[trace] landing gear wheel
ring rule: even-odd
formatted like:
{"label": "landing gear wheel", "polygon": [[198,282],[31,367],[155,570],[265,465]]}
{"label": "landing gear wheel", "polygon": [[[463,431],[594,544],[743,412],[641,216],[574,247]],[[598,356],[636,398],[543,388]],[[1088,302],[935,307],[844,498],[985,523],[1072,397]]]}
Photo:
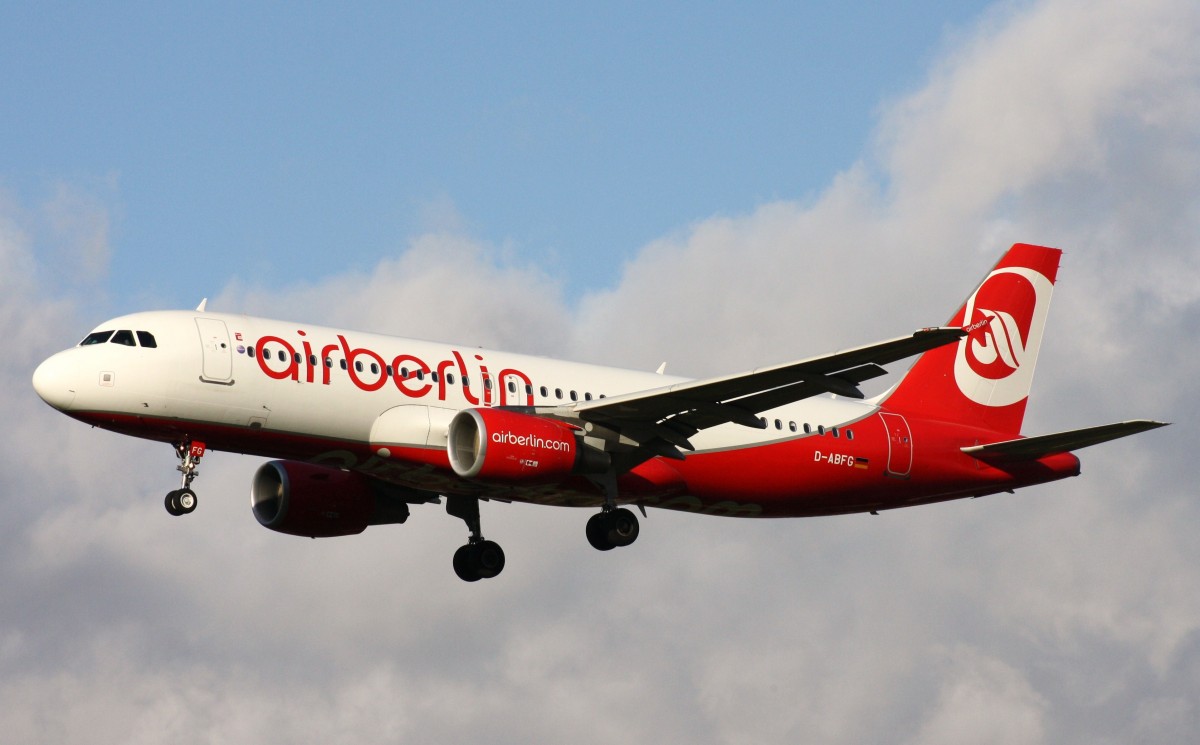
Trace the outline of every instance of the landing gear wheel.
{"label": "landing gear wheel", "polygon": [[448,495],[446,501],[446,513],[464,520],[471,534],[469,541],[454,553],[453,566],[456,573],[463,581],[472,582],[497,576],[504,569],[505,559],[503,550],[494,542],[483,539],[480,528],[478,498],[461,496]]}
{"label": "landing gear wheel", "polygon": [[180,514],[189,514],[195,510],[198,503],[198,499],[196,493],[189,488],[186,488],[175,491],[175,501],[178,507]]}
{"label": "landing gear wheel", "polygon": [[637,538],[640,532],[640,524],[633,512],[625,508],[618,508],[608,513],[609,527],[609,539],[616,547],[623,547],[632,544]]}
{"label": "landing gear wheel", "polygon": [[608,513],[598,513],[589,518],[586,525],[586,533],[587,539],[590,545],[597,550],[602,551],[607,551],[615,548],[615,544],[609,541],[607,523],[607,517]]}
{"label": "landing gear wheel", "polygon": [[497,543],[485,540],[475,545],[475,559],[481,578],[488,579],[495,577],[503,570],[505,563],[505,556],[503,551]]}
{"label": "landing gear wheel", "polygon": [[467,544],[460,547],[455,553],[453,559],[453,565],[455,572],[459,578],[467,582],[475,582],[482,578],[475,561],[472,556],[475,546],[471,544]]}
{"label": "landing gear wheel", "polygon": [[198,502],[197,494],[189,488],[184,488],[168,492],[164,500],[164,505],[168,513],[174,516],[178,516],[189,514],[195,510]]}
{"label": "landing gear wheel", "polygon": [[504,553],[500,546],[492,541],[482,541],[475,543],[470,543],[462,546],[454,553],[453,564],[456,574],[465,581],[470,582],[496,577],[503,569],[505,564]]}
{"label": "landing gear wheel", "polygon": [[598,550],[605,551],[630,545],[636,540],[640,532],[640,524],[633,512],[625,508],[618,508],[599,513],[589,518],[586,527],[586,535],[590,544]]}

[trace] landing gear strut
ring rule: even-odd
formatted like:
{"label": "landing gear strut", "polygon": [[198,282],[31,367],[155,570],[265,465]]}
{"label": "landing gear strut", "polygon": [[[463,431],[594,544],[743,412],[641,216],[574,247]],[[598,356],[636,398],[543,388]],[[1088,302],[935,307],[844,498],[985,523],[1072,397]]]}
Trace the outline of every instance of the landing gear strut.
{"label": "landing gear strut", "polygon": [[501,572],[505,564],[504,552],[497,543],[484,539],[481,533],[478,500],[474,497],[449,496],[446,500],[447,513],[464,520],[471,534],[468,543],[460,547],[454,554],[453,567],[460,579],[469,582],[495,577]]}
{"label": "landing gear strut", "polygon": [[206,447],[202,441],[183,441],[176,445],[176,452],[181,462],[177,468],[182,474],[181,488],[167,493],[164,501],[164,505],[168,513],[174,516],[178,516],[191,513],[195,510],[198,502],[197,494],[189,487],[198,474],[198,463],[205,453]]}

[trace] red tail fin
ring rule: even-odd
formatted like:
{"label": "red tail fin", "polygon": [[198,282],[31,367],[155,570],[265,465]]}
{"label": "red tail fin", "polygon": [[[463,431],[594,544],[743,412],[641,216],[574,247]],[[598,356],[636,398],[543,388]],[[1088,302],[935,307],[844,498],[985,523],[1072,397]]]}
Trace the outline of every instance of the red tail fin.
{"label": "red tail fin", "polygon": [[968,328],[970,332],[961,342],[925,352],[883,404],[884,409],[946,421],[967,423],[1003,433],[1019,435],[1061,254],[1059,249],[1015,243],[946,325]]}

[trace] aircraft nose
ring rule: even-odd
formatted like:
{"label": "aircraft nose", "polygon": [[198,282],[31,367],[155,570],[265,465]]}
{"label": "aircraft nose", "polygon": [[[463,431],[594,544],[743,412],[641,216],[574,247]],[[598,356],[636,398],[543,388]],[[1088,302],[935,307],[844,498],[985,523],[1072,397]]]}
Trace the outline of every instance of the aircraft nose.
{"label": "aircraft nose", "polygon": [[57,354],[42,362],[35,370],[32,379],[33,386],[40,398],[52,407],[61,411],[66,411],[74,401],[76,394],[75,385],[71,380],[70,369],[66,361],[61,354]]}

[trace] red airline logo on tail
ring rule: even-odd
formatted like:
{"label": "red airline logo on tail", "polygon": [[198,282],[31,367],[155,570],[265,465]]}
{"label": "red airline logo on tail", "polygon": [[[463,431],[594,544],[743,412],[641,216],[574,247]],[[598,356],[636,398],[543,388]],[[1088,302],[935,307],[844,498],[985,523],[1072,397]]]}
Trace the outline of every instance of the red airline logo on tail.
{"label": "red airline logo on tail", "polygon": [[1025,267],[1005,267],[994,270],[966,303],[964,318],[974,330],[960,343],[954,369],[956,381],[961,392],[976,404],[997,407],[1008,406],[1027,398],[1032,379],[1033,365],[1047,314],[1052,288],[1052,281],[1035,270]]}

